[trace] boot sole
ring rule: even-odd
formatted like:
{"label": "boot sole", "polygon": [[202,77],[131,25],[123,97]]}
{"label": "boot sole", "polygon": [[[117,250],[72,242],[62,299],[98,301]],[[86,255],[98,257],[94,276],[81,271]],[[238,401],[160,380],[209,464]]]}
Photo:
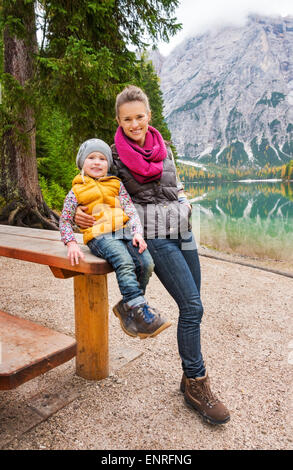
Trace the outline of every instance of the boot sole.
{"label": "boot sole", "polygon": [[150,337],[152,338],[156,336],[163,331],[173,324],[171,322],[167,322],[165,323],[153,333],[140,333],[134,334],[129,332],[124,326],[120,315],[118,310],[114,307],[113,310],[113,312],[118,319],[119,319],[122,330],[128,335],[132,337],[138,337],[141,339],[147,339],[145,338]]}
{"label": "boot sole", "polygon": [[211,418],[204,413],[199,409],[197,408],[195,404],[186,398],[186,396],[184,396],[185,401],[189,407],[190,407],[195,410],[202,416],[203,420],[210,424],[216,425],[220,424],[224,424],[228,422],[230,420],[230,416],[222,420],[215,420]]}
{"label": "boot sole", "polygon": [[166,329],[172,325],[172,323],[170,322],[166,322],[159,328],[154,332],[150,334],[144,333],[138,333],[138,335],[136,335],[140,337],[140,339],[144,339],[148,337],[149,337],[153,338]]}

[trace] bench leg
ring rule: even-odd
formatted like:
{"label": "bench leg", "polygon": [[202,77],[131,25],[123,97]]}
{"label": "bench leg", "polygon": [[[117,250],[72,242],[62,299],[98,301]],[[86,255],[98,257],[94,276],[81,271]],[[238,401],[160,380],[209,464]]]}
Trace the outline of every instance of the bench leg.
{"label": "bench leg", "polygon": [[75,312],[75,326],[77,346],[76,365],[76,374],[84,378],[91,380],[101,380],[109,375],[108,327],[108,303],[107,280],[107,275],[88,275],[85,274],[74,277],[74,284]]}

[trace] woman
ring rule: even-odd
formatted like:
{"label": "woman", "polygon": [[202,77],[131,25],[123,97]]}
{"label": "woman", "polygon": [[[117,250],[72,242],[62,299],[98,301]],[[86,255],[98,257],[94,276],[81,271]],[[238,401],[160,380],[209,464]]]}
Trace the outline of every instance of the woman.
{"label": "woman", "polygon": [[[115,171],[124,184],[138,210],[144,229],[147,245],[155,264],[155,273],[176,302],[179,308],[179,317],[177,335],[179,352],[182,362],[183,374],[180,387],[185,396],[185,400],[208,421],[214,424],[225,424],[230,418],[228,409],[211,393],[208,375],[205,368],[201,352],[200,337],[200,326],[203,310],[200,295],[200,265],[195,241],[188,221],[191,209],[178,181],[171,149],[156,129],[150,126],[151,112],[147,96],[141,89],[134,86],[127,86],[116,98],[116,119],[119,125],[115,137],[115,143],[112,148]],[[83,228],[91,226],[95,220],[83,212],[86,208],[77,209],[75,222]]]}

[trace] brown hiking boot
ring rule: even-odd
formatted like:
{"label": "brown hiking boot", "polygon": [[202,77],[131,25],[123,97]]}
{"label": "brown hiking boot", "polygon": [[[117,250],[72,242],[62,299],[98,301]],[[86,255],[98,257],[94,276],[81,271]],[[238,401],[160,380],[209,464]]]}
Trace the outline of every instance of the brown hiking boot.
{"label": "brown hiking boot", "polygon": [[167,328],[171,326],[171,322],[166,321],[158,312],[147,304],[143,304],[136,307],[130,307],[121,301],[113,307],[114,314],[119,318],[121,326],[124,332],[130,336],[135,337],[139,337],[142,339],[149,337],[154,337]]}
{"label": "brown hiking boot", "polygon": [[185,394],[185,401],[192,407],[199,412],[206,421],[212,424],[224,424],[230,420],[229,412],[222,402],[220,402],[212,392],[210,388],[210,381],[207,373],[204,377],[199,377],[194,379],[188,378],[183,374],[181,382],[180,389]]}

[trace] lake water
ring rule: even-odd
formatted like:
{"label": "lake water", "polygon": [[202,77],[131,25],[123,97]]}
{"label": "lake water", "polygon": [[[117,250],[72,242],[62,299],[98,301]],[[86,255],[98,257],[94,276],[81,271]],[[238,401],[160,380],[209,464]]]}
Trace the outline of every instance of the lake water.
{"label": "lake water", "polygon": [[293,183],[273,182],[233,182],[220,184],[185,183],[185,189],[193,205],[193,225],[195,234],[199,243],[206,246],[222,251],[261,258],[268,258],[293,263]]}

